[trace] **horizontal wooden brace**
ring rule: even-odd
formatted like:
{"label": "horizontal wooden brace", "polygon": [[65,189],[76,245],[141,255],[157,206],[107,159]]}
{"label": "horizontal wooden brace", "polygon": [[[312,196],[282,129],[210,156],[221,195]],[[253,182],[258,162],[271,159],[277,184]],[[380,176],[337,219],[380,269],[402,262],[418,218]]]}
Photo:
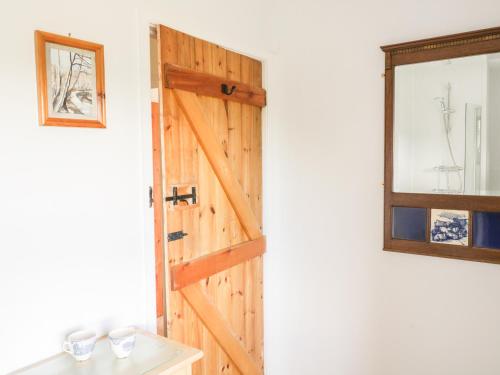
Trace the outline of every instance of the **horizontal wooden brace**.
{"label": "horizontal wooden brace", "polygon": [[236,81],[226,79],[213,75],[199,72],[172,64],[164,64],[165,84],[167,88],[176,89],[180,89],[193,92],[197,94],[214,97],[226,100],[234,101],[255,106],[262,107],[266,106],[266,91],[262,88],[253,86]]}
{"label": "horizontal wooden brace", "polygon": [[172,267],[170,273],[172,290],[178,290],[192,284],[232,267],[256,257],[264,254],[266,247],[265,235],[253,241],[248,241],[201,257],[194,260],[181,263]]}
{"label": "horizontal wooden brace", "polygon": [[180,290],[180,292],[206,327],[214,337],[217,342],[233,362],[242,375],[262,375],[262,371],[240,341],[236,337],[230,326],[228,321],[223,317],[215,305],[209,300],[207,296],[202,290],[199,284],[194,284]]}

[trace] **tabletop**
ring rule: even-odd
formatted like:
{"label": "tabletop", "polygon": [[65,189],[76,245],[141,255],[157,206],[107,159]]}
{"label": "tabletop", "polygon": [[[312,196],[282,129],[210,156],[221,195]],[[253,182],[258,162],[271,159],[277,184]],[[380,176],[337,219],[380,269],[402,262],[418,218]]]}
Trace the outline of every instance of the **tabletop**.
{"label": "tabletop", "polygon": [[20,370],[14,372],[8,375],[138,375],[165,375],[191,364],[203,356],[202,351],[144,331],[137,331],[136,344],[130,356],[124,359],[119,359],[115,357],[106,338],[98,340],[91,358],[87,361],[77,362],[70,354],[62,353]]}

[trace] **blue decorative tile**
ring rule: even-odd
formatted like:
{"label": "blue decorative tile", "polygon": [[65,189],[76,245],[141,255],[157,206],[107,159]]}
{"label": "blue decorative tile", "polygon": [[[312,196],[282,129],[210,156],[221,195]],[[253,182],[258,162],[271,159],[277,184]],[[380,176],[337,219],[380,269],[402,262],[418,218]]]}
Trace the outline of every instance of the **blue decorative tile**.
{"label": "blue decorative tile", "polygon": [[437,243],[468,246],[468,232],[469,212],[461,210],[435,209],[431,209],[431,233],[430,238],[431,242]]}
{"label": "blue decorative tile", "polygon": [[427,209],[423,208],[393,207],[392,232],[392,237],[395,239],[422,241],[426,241],[427,215]]}
{"label": "blue decorative tile", "polygon": [[473,247],[500,249],[500,212],[473,212]]}

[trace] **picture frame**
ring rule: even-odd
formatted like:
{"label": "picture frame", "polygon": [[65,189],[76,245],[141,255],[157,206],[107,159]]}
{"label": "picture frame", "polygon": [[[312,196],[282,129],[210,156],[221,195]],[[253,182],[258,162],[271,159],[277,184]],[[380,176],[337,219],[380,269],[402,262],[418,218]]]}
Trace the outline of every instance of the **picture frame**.
{"label": "picture frame", "polygon": [[106,128],[105,99],[104,46],[99,44],[37,30],[35,30],[35,53],[36,63],[39,125],[44,126],[99,128]]}

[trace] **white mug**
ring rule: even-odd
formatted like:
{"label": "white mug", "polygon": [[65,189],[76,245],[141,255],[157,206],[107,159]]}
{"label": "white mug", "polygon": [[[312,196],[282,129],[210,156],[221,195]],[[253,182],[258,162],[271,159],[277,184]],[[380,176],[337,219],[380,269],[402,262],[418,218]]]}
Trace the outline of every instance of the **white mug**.
{"label": "white mug", "polygon": [[135,347],[136,337],[136,333],[134,328],[130,327],[126,328],[122,328],[111,331],[108,336],[111,348],[115,355],[119,358],[127,358]]}
{"label": "white mug", "polygon": [[85,330],[77,331],[69,335],[63,345],[63,351],[64,351],[70,354],[78,361],[84,361],[90,358],[94,349],[96,340],[97,339],[95,331]]}

